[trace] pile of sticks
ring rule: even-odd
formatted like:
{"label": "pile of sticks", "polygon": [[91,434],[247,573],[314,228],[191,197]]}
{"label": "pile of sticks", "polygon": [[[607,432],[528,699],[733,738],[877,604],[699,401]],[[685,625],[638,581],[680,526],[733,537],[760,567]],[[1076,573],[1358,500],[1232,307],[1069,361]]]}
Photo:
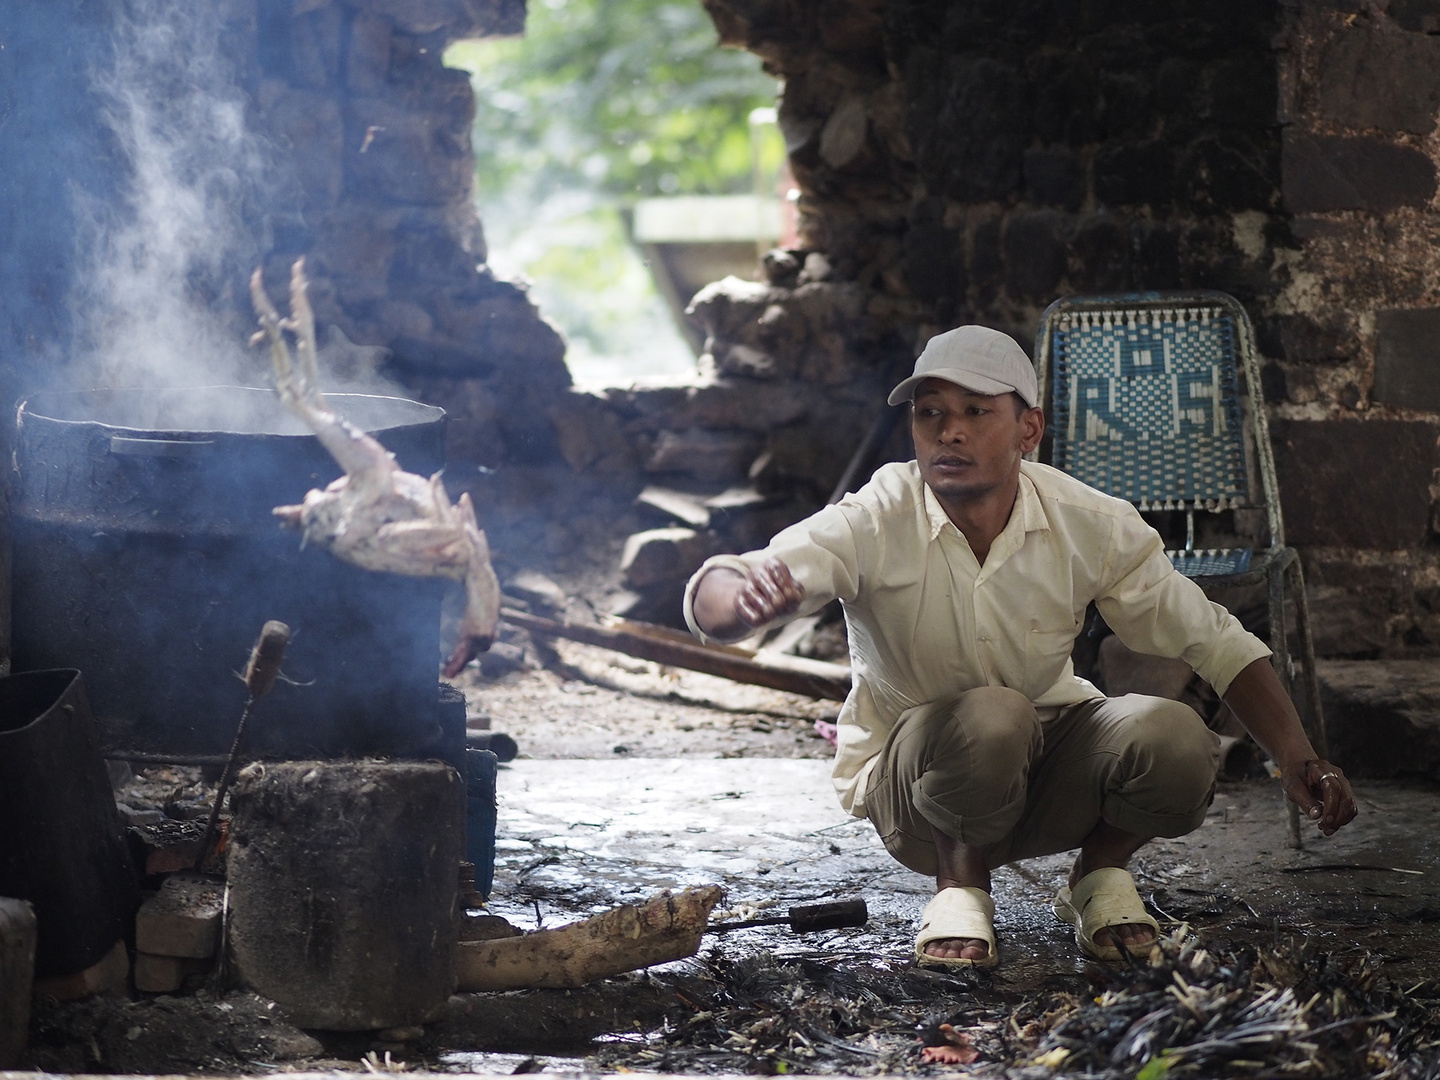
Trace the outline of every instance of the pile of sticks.
{"label": "pile of sticks", "polygon": [[1007,990],[987,972],[961,975],[916,969],[907,961],[892,965],[855,954],[822,961],[764,954],[732,960],[713,950],[683,974],[654,974],[684,1008],[671,1011],[666,1027],[643,1043],[611,1044],[597,1055],[602,1068],[693,1073],[785,1073],[873,1075],[934,1070],[937,1061],[963,1065],[967,1076],[1083,1076],[1096,1080],[1159,1080],[1163,1077],[1256,1076],[1413,1078],[1427,1080],[1440,1076],[1440,986],[1432,979],[1410,987],[1393,985],[1373,955],[1338,958],[1315,946],[1277,944],[1269,949],[1209,947],[1184,927],[1165,941],[1159,964],[1104,969],[1094,966],[1067,991],[1023,995]]}

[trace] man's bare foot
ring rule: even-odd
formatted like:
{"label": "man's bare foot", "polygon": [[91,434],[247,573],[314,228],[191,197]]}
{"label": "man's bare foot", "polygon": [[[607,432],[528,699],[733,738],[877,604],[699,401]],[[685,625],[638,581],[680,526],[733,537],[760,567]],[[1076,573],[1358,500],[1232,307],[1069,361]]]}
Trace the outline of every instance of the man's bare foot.
{"label": "man's bare foot", "polygon": [[922,950],[928,955],[948,959],[964,959],[976,961],[985,959],[989,953],[988,943],[980,939],[958,939],[939,939],[927,943]]}
{"label": "man's bare foot", "polygon": [[[936,846],[939,869],[937,876],[937,892],[952,887],[974,887],[990,892],[990,871],[981,849],[964,844],[932,827],[931,832]],[[945,938],[927,942],[922,950],[928,955],[944,959],[984,960],[989,954],[989,944],[983,939]]]}
{"label": "man's bare foot", "polygon": [[1125,951],[1145,956],[1158,939],[1152,927],[1142,924],[1120,924],[1113,927],[1102,928],[1094,933],[1093,938],[1096,944],[1103,947],[1123,945]]}
{"label": "man's bare foot", "polygon": [[[1125,868],[1135,852],[1147,842],[1149,838],[1126,832],[1102,820],[1087,835],[1069,875],[1068,885],[1072,891],[1082,878],[1095,870],[1105,867]],[[1149,925],[1127,923],[1098,929],[1093,935],[1094,944],[1103,947],[1123,946],[1126,951],[1145,955],[1157,941],[1156,931]]]}

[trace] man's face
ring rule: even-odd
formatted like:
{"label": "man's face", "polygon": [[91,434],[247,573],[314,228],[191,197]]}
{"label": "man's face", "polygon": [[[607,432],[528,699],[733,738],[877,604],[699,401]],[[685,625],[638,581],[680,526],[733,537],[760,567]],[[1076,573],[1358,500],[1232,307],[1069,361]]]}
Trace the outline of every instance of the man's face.
{"label": "man's face", "polygon": [[1020,459],[1037,445],[1043,432],[1043,415],[1040,409],[1026,409],[1015,395],[985,396],[940,379],[926,379],[918,388],[913,400],[912,430],[917,462],[923,479],[940,499],[962,502],[983,496],[1012,480],[1018,474]]}

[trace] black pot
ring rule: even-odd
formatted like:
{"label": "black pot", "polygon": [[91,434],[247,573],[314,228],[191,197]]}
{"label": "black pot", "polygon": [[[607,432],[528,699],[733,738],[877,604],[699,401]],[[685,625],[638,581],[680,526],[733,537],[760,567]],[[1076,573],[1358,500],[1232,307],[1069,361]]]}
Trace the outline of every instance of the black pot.
{"label": "black pot", "polygon": [[124,835],[79,671],[53,670],[0,677],[0,894],[30,901],[36,914],[35,976],[41,978],[77,973],[100,961],[128,931],[139,900]]}
{"label": "black pot", "polygon": [[[218,761],[227,753],[246,694],[237,676],[264,621],[282,619],[293,631],[282,680],[247,727],[247,750],[262,756],[416,753],[436,740],[441,582],[360,570],[319,549],[302,550],[299,534],[282,528],[270,511],[334,480],[341,470],[312,434],[280,406],[274,391],[234,387],[41,393],[20,405],[16,446],[17,483],[14,503],[13,666],[17,671],[69,665],[83,669],[107,756],[178,762]],[[408,470],[427,475],[444,466],[444,411],[400,398],[330,394],[335,410],[377,436]]]}

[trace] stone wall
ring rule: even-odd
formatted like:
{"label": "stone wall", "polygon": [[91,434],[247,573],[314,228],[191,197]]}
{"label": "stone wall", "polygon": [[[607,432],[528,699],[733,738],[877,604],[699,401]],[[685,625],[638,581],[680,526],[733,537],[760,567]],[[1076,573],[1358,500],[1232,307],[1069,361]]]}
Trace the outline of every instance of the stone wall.
{"label": "stone wall", "polygon": [[569,386],[562,339],[541,317],[520,287],[495,278],[485,265],[486,249],[474,202],[474,161],[471,140],[474,100],[467,73],[443,67],[442,51],[454,39],[523,31],[524,0],[226,0],[237,12],[251,6],[257,19],[253,68],[256,127],[276,140],[301,183],[301,203],[273,229],[267,278],[282,283],[289,261],[307,255],[318,319],[338,325],[354,342],[390,348],[390,373],[421,398],[447,407],[452,458],[474,464],[556,460],[555,441],[544,411],[549,398]]}
{"label": "stone wall", "polygon": [[879,406],[879,389],[933,332],[970,320],[997,326],[1030,347],[1041,310],[1060,294],[1199,287],[1225,290],[1244,302],[1256,327],[1289,535],[1305,552],[1322,653],[1342,657],[1440,652],[1440,539],[1436,530],[1437,411],[1440,407],[1440,223],[1435,198],[1440,145],[1440,24],[1415,0],[1360,4],[1177,0],[1161,4],[954,0],[842,0],[812,5],[773,0],[705,0],[725,43],[753,50],[784,83],[779,118],[800,192],[802,250],[771,253],[766,284],[720,282],[697,297],[693,312],[708,334],[702,397],[731,403],[720,412],[678,414],[651,394],[611,393],[607,414],[643,470],[695,478],[700,446],[722,447],[733,480],[743,468],[789,478],[796,508],[827,490]]}
{"label": "stone wall", "polygon": [[1440,346],[1431,330],[1440,326],[1440,217],[1436,211],[1437,115],[1440,111],[1440,36],[1433,5],[1396,0],[1387,5],[1304,6],[1291,15],[1278,38],[1283,199],[1291,238],[1277,256],[1291,275],[1268,320],[1262,346],[1273,360],[1266,389],[1276,417],[1275,438],[1291,538],[1305,549],[1328,652],[1365,655],[1433,651],[1440,642],[1440,564],[1436,550],[1436,441],[1440,434]]}
{"label": "stone wall", "polygon": [[[930,334],[968,320],[997,325],[1030,346],[1040,312],[1056,295],[1201,286],[1235,294],[1257,327],[1290,540],[1304,547],[1324,653],[1341,657],[1440,652],[1440,538],[1434,473],[1440,429],[1440,259],[1436,169],[1440,159],[1440,25],[1422,0],[1071,2],[1067,0],[704,0],[725,45],[753,50],[785,85],[779,114],[800,196],[801,246],[766,257],[761,282],[717,282],[697,296],[692,313],[707,336],[698,379],[684,385],[580,393],[569,389],[562,342],[518,287],[491,276],[471,197],[471,92],[465,76],[440,64],[445,44],[460,37],[521,30],[523,0],[218,0],[255,129],[267,134],[292,182],[253,224],[272,284],[297,254],[309,256],[319,315],[358,342],[392,349],[391,369],[415,395],[448,408],[457,481],[468,467],[565,461],[580,475],[627,491],[657,483],[697,504],[688,551],[746,547],[823,502],[879,414],[885,389]],[[8,286],[0,301],[0,393],[37,382],[25,358],[65,347],[69,285],[67,194],[104,198],[119,160],[84,84],[118,0],[83,0],[64,26],[19,0],[7,0],[0,58],[0,145],[8,163],[0,230]],[[676,524],[674,512],[654,509],[653,525]]]}

